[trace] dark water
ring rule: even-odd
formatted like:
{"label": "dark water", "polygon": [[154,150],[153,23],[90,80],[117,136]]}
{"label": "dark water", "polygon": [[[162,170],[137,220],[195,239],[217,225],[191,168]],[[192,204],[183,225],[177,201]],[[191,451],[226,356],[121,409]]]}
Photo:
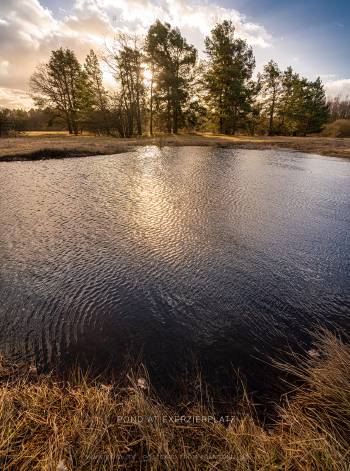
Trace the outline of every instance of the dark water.
{"label": "dark water", "polygon": [[262,359],[279,351],[307,343],[306,329],[315,324],[350,328],[350,237],[350,161],[278,150],[259,151],[200,148],[159,148],[149,147],[122,155],[52,161],[0,163],[0,350],[11,357],[30,358],[34,355],[41,366],[66,365],[76,360],[116,365],[127,353],[138,354],[151,370],[163,374],[184,365],[193,353],[210,373],[223,375],[233,366],[261,380],[266,369]]}

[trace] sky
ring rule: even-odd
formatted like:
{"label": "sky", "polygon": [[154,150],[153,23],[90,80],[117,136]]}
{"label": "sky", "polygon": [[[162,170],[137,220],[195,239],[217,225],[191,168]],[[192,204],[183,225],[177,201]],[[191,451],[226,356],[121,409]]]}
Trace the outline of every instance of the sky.
{"label": "sky", "polygon": [[[187,40],[203,52],[203,40],[217,21],[231,18],[236,28],[237,36],[244,38],[253,48],[256,59],[256,71],[261,71],[265,63],[272,59],[276,60],[283,70],[289,65],[310,79],[320,76],[324,82],[328,96],[350,95],[350,0],[191,0],[0,0],[0,106],[29,108],[32,104],[28,82],[31,75],[37,65],[48,60],[51,50],[62,46],[74,49],[81,62],[91,48],[98,51],[111,42],[117,30],[143,33],[158,18],[180,28]],[[106,86],[113,86],[110,76],[106,73]]]}

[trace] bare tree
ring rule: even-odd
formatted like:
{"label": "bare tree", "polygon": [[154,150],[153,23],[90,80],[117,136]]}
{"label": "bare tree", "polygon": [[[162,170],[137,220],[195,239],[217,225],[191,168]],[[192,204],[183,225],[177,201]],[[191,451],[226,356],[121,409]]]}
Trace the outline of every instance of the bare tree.
{"label": "bare tree", "polygon": [[106,48],[105,61],[112,71],[118,84],[119,108],[124,121],[123,128],[124,137],[131,137],[135,132],[139,135],[142,135],[142,114],[145,95],[145,89],[143,81],[143,44],[138,36],[120,33],[116,37],[114,43],[111,48]]}

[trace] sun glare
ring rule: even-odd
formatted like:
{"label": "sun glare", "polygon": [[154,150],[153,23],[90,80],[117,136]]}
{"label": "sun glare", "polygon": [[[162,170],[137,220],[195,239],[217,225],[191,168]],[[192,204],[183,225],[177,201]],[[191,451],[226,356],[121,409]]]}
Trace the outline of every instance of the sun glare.
{"label": "sun glare", "polygon": [[146,65],[148,64],[143,64],[143,81],[145,86],[150,86],[152,79],[152,72],[148,66]]}

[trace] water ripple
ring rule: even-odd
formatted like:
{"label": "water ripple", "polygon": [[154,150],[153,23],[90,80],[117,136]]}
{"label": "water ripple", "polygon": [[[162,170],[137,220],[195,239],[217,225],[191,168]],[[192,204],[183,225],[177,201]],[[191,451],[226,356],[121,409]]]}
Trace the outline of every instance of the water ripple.
{"label": "water ripple", "polygon": [[164,148],[146,147],[131,153],[96,158],[55,161],[0,163],[0,324],[0,350],[15,357],[35,355],[40,364],[48,366],[56,361],[69,362],[85,354],[90,358],[118,358],[129,350],[142,351],[151,364],[183,362],[190,349],[198,352],[216,369],[230,364],[242,365],[257,352],[268,351],[275,345],[299,342],[311,322],[349,326],[350,303],[349,280],[349,191],[350,163],[341,159],[329,159],[286,151],[265,151],[195,148]]}

